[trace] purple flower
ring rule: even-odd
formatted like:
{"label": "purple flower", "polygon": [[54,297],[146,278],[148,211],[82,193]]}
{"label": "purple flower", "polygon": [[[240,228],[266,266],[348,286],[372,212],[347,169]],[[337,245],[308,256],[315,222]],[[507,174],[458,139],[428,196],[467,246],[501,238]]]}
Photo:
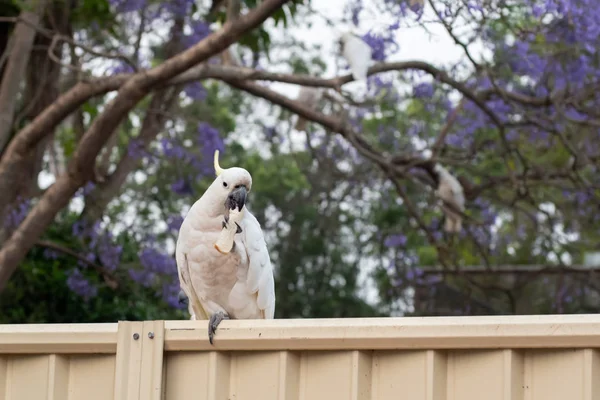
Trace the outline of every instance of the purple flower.
{"label": "purple flower", "polygon": [[130,269],[128,272],[131,279],[145,287],[150,287],[154,284],[156,276],[154,272],[144,270],[140,270]]}
{"label": "purple flower", "polygon": [[99,259],[101,263],[107,270],[112,271],[116,270],[120,262],[120,258],[122,251],[122,246],[113,244],[111,238],[112,240],[111,234],[106,234],[100,239],[97,247],[98,255]]}
{"label": "purple flower", "polygon": [[424,98],[429,99],[429,98],[433,97],[434,91],[434,86],[430,83],[426,82],[416,85],[413,89],[413,95],[418,98]]}
{"label": "purple flower", "polygon": [[162,151],[165,157],[170,158],[185,160],[190,158],[185,148],[182,147],[174,143],[167,138],[162,138],[160,141]]}
{"label": "purple flower", "polygon": [[184,309],[187,307],[183,304],[180,304],[179,301],[178,296],[180,288],[180,284],[178,279],[174,279],[170,282],[163,283],[162,288],[162,296],[164,301],[170,306],[177,309]]}
{"label": "purple flower", "polygon": [[190,98],[194,100],[200,101],[204,101],[207,96],[207,92],[201,82],[195,81],[185,86],[184,93]]}
{"label": "purple flower", "polygon": [[4,224],[5,227],[11,229],[17,228],[21,223],[27,216],[29,212],[31,205],[31,200],[18,197],[16,200],[16,204],[11,208],[5,217]]}
{"label": "purple flower", "polygon": [[172,184],[171,185],[171,190],[175,193],[181,195],[189,195],[193,193],[192,188],[188,180],[184,178],[180,178]]}
{"label": "purple flower", "polygon": [[183,38],[183,42],[186,48],[192,47],[192,46],[201,41],[212,33],[209,27],[209,25],[202,21],[194,21],[190,24],[193,32],[189,35],[187,35]]}
{"label": "purple flower", "polygon": [[466,147],[464,135],[462,135],[458,133],[451,133],[446,136],[445,142],[449,145],[449,146],[459,148]]}
{"label": "purple flower", "polygon": [[174,231],[179,231],[184,219],[182,216],[178,215],[173,215],[169,217],[167,221],[168,229]]}
{"label": "purple flower", "polygon": [[146,287],[151,287],[156,283],[161,281],[164,283],[166,278],[171,280],[171,282],[178,279],[177,272],[176,262],[174,258],[163,253],[151,247],[146,247],[139,253],[139,258],[142,269],[129,269],[129,276],[135,281]]}
{"label": "purple flower", "polygon": [[360,25],[359,24],[359,15],[362,10],[364,7],[362,0],[354,0],[349,4],[349,8],[351,13],[351,17],[352,23],[356,26]]}
{"label": "purple flower", "polygon": [[85,301],[89,301],[89,300],[97,295],[98,289],[90,282],[83,275],[79,269],[76,268],[67,273],[68,277],[66,282],[68,287],[75,293],[80,296],[84,298]]}
{"label": "purple flower", "polygon": [[407,14],[408,9],[409,11],[409,4],[407,0],[400,1],[396,0],[385,0],[386,6],[393,15],[394,16],[399,19],[403,19]]}
{"label": "purple flower", "polygon": [[96,185],[92,182],[87,182],[85,186],[82,189],[82,194],[85,196],[89,195],[94,189]]}
{"label": "purple flower", "polygon": [[117,13],[126,13],[135,11],[139,11],[140,9],[144,8],[146,4],[146,0],[109,0],[109,4],[116,9]]}
{"label": "purple flower", "polygon": [[77,237],[82,235],[82,234],[84,230],[84,222],[83,220],[79,220],[72,224],[72,235]]}
{"label": "purple flower", "polygon": [[189,14],[191,10],[190,10],[194,0],[172,0],[165,3],[167,10],[171,12],[174,16],[178,17],[185,16]]}
{"label": "purple flower", "polygon": [[[382,92],[386,95],[381,99],[391,103],[398,102],[399,98],[398,92],[394,86],[394,81],[388,75],[387,79],[379,75],[370,75],[367,80],[367,87],[369,91],[369,96],[380,97]],[[357,117],[361,118],[362,114],[357,113]],[[366,109],[362,111],[366,113]]]}
{"label": "purple flower", "polygon": [[405,246],[406,242],[407,242],[407,238],[405,235],[399,234],[394,234],[387,236],[387,237],[384,242],[385,247],[400,247]]}
{"label": "purple flower", "polygon": [[[82,220],[78,220],[72,226],[72,235],[79,238],[83,241],[87,241],[87,249],[84,257],[91,262],[98,262],[109,271],[115,271],[119,265],[122,251],[122,246],[115,244],[111,232],[102,232],[100,228],[100,220],[92,224],[86,223]],[[82,267],[87,267],[86,263],[79,261],[78,264]]]}
{"label": "purple flower", "polygon": [[372,59],[376,61],[384,61],[387,54],[396,52],[398,50],[398,46],[395,42],[391,31],[387,31],[387,36],[380,35],[370,31],[362,36],[362,39],[371,47],[372,51]]}
{"label": "purple flower", "polygon": [[264,127],[263,131],[267,140],[272,140],[277,137],[277,131],[275,127],[273,126],[271,127]]}
{"label": "purple flower", "polygon": [[124,62],[125,61],[120,61],[117,65],[110,70],[111,75],[126,74],[130,74],[135,72],[134,68],[128,63]]}
{"label": "purple flower", "polygon": [[167,275],[172,274],[177,272],[176,262],[174,258],[163,253],[153,248],[149,248],[147,247],[142,250],[139,256],[141,264],[146,269],[158,273]]}
{"label": "purple flower", "polygon": [[54,260],[58,258],[59,257],[59,253],[51,249],[47,248],[43,251],[43,257],[50,260]]}
{"label": "purple flower", "polygon": [[127,150],[128,155],[135,159],[139,159],[144,157],[147,153],[146,152],[144,143],[140,139],[136,138],[132,139],[131,139],[128,145]]}
{"label": "purple flower", "polygon": [[200,122],[198,125],[198,141],[202,149],[202,161],[198,166],[202,174],[209,175],[213,172],[213,155],[217,148],[220,152],[224,152],[224,142],[220,136],[219,131],[207,122]]}

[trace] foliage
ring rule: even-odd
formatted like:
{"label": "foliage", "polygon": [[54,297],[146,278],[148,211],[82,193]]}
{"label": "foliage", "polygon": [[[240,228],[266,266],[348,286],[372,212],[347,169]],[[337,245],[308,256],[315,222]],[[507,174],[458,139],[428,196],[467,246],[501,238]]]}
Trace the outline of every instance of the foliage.
{"label": "foliage", "polygon": [[[330,95],[313,104],[290,105],[256,98],[222,76],[160,87],[133,106],[95,162],[94,176],[76,184],[79,189],[28,253],[0,296],[1,322],[97,322],[124,319],[188,318],[177,301],[178,281],[173,253],[178,230],[187,210],[213,180],[212,153],[219,148],[222,166],[242,166],[251,172],[254,182],[248,205],[263,227],[276,273],[277,318],[342,317],[409,314],[416,315],[597,312],[598,282],[582,273],[564,269],[583,262],[584,253],[593,250],[600,239],[598,204],[599,117],[597,109],[600,66],[597,52],[600,14],[589,0],[430,2],[395,0],[347,0],[345,16],[384,66],[400,60],[406,31],[421,32],[436,24],[464,53],[458,61],[436,66],[426,60],[409,61],[370,76],[366,82],[344,85],[340,94],[330,83],[316,80]],[[174,0],[78,0],[69,12],[70,43],[61,48],[60,87],[64,94],[78,79],[110,79],[160,65],[188,50],[226,24],[226,8],[209,13],[210,1]],[[302,36],[319,18],[305,2],[293,1],[271,14],[265,23],[244,33],[231,49],[247,69],[286,73],[289,80],[304,74],[322,78],[333,74],[331,55]],[[66,169],[90,127],[110,108],[112,94],[90,98],[60,122],[31,165],[40,166],[27,184],[47,183],[74,171]],[[444,215],[435,196],[435,163],[441,163],[463,179],[467,203],[463,230],[456,235],[443,231]],[[0,244],[27,219],[47,194],[14,189],[19,194],[1,214],[4,224]],[[294,130],[296,106],[307,106],[328,120],[313,118],[304,131]],[[254,85],[275,92],[278,75]],[[247,0],[240,3],[244,13],[261,6],[262,2]],[[18,115],[35,99],[23,98]],[[219,66],[221,59],[215,54],[206,65]],[[529,265],[543,266],[536,272],[518,268]],[[34,117],[22,121],[23,128],[36,123]],[[55,34],[50,17],[43,28]],[[386,16],[375,24],[368,15]],[[511,271],[481,273],[494,267]],[[57,12],[70,5],[56,1]],[[20,2],[5,15],[16,15]],[[475,55],[476,46],[483,48],[483,55]]]}

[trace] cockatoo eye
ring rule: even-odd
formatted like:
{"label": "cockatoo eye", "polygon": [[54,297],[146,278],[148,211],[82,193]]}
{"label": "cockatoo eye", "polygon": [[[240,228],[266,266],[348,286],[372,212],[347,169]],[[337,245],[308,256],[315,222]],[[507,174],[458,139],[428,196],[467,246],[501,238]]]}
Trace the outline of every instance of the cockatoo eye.
{"label": "cockatoo eye", "polygon": [[223,182],[223,187],[227,188],[228,186],[229,185],[225,182]]}

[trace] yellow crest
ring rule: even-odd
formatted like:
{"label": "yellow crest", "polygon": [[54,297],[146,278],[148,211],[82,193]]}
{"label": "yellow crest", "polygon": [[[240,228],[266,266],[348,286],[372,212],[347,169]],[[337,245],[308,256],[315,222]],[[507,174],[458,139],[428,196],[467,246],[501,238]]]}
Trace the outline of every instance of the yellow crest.
{"label": "yellow crest", "polygon": [[219,150],[215,150],[214,155],[214,166],[215,172],[217,177],[218,176],[222,173],[223,169],[220,167],[219,162]]}

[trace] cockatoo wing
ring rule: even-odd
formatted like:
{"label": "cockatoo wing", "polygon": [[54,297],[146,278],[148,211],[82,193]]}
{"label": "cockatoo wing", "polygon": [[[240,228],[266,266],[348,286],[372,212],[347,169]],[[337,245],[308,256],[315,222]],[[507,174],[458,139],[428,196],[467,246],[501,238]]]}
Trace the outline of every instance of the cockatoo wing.
{"label": "cockatoo wing", "polygon": [[448,202],[457,206],[460,210],[464,210],[465,199],[464,192],[461,184],[449,171],[439,164],[437,164],[434,169],[438,175],[439,179],[438,190],[439,196]]}
{"label": "cockatoo wing", "polygon": [[367,80],[367,73],[372,61],[372,51],[370,46],[360,38],[354,35],[350,35],[345,41],[343,45],[342,53],[349,65],[353,76],[355,80]]}
{"label": "cockatoo wing", "polygon": [[437,195],[444,201],[450,205],[451,207],[445,204],[442,205],[442,209],[446,215],[445,228],[446,232],[459,232],[462,228],[462,217],[455,209],[462,211],[464,211],[465,205],[465,198],[462,186],[458,180],[449,172],[439,164],[435,166],[435,170],[438,175],[439,181],[438,187],[436,191]]}
{"label": "cockatoo wing", "polygon": [[315,103],[319,101],[322,95],[322,89],[313,87],[302,86],[299,91],[298,98],[297,96],[297,101],[306,105],[315,107]]}
{"label": "cockatoo wing", "polygon": [[181,249],[180,241],[178,240],[176,251],[176,261],[180,282],[180,286],[188,298],[188,310],[195,320],[203,320],[210,318],[202,306],[200,301],[193,287],[189,269],[189,265],[186,253]]}
{"label": "cockatoo wing", "polygon": [[246,283],[246,287],[249,293],[257,295],[257,304],[260,310],[264,312],[264,319],[273,319],[275,310],[275,295],[273,269],[261,226],[254,216],[247,209],[243,220],[242,233],[242,239],[248,258],[248,271]]}
{"label": "cockatoo wing", "polygon": [[443,181],[447,191],[452,203],[455,204],[461,211],[464,207],[465,200],[462,187],[458,181],[455,177],[448,173],[444,178]]}

